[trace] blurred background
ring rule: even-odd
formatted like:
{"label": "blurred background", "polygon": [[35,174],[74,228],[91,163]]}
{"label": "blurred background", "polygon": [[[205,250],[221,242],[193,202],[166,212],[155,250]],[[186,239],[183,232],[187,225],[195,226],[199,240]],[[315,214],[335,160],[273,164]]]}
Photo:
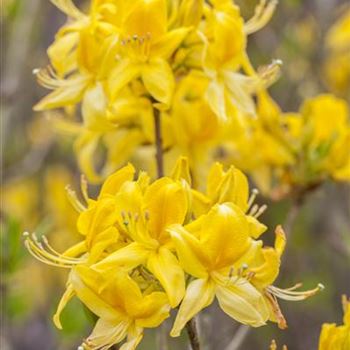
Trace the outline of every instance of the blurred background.
{"label": "blurred background", "polygon": [[[2,350],[46,350],[75,349],[83,337],[87,336],[93,323],[91,317],[77,301],[72,301],[63,314],[64,331],[55,330],[51,320],[67,275],[60,270],[48,267],[34,260],[24,249],[22,231],[46,233],[59,252],[74,242],[76,233],[75,224],[76,217],[65,196],[65,185],[78,186],[79,173],[72,150],[72,140],[53,131],[47,118],[32,111],[32,106],[46,93],[37,83],[32,71],[48,63],[45,50],[53,40],[55,32],[65,21],[64,16],[47,0],[2,0],[1,7],[2,44],[1,57],[1,93],[2,179],[1,222],[2,268],[1,275],[2,325],[1,340]],[[350,191],[349,185],[329,183],[310,195],[297,216],[284,259],[278,285],[285,288],[303,280],[305,288],[312,288],[320,281],[327,287],[322,293],[302,303],[280,303],[290,326],[286,331],[280,331],[275,324],[250,331],[240,346],[242,350],[267,349],[273,337],[279,345],[286,344],[292,350],[316,349],[322,322],[342,322],[341,294],[350,294]],[[348,0],[281,0],[273,19],[263,30],[250,37],[248,52],[255,66],[268,64],[273,57],[283,60],[282,77],[271,89],[272,95],[285,111],[297,111],[302,100],[322,92],[331,92],[350,101],[350,75],[342,74],[338,80],[329,79],[327,71],[340,69],[342,62],[328,52],[325,43],[326,33],[349,4]],[[204,349],[225,349],[239,328],[242,335],[246,332],[214,306],[203,312],[199,319]],[[186,334],[178,340],[169,340],[167,349],[162,338],[170,325],[170,320],[159,334],[149,331],[139,350],[156,349],[157,344],[163,344],[161,350],[186,349]],[[284,221],[290,206],[288,200],[275,203],[267,203],[270,207],[261,220],[271,228]],[[251,17],[257,0],[238,1],[246,18]],[[264,236],[267,243],[271,243],[273,236],[272,232]],[[260,197],[259,201],[266,203],[267,199]]]}

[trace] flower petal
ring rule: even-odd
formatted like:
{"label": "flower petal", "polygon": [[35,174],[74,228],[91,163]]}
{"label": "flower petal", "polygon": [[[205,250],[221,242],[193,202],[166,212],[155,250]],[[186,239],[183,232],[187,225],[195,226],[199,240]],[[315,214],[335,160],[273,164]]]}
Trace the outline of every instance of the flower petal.
{"label": "flower petal", "polygon": [[156,101],[164,103],[165,105],[169,105],[174,91],[175,83],[173,73],[171,68],[165,59],[156,58],[151,60],[147,63],[142,66],[142,79],[144,83],[146,88],[151,95]]}
{"label": "flower petal", "polygon": [[173,253],[171,253],[169,249],[163,247],[158,250],[158,253],[152,253],[149,257],[147,264],[148,268],[160,282],[167,294],[171,305],[174,308],[180,303],[185,293],[185,280],[184,273],[179,263]]}
{"label": "flower petal", "polygon": [[148,254],[149,256],[149,251],[144,248],[141,244],[134,242],[125,247],[120,249],[113,253],[98,263],[93,266],[93,269],[103,272],[104,271],[123,267],[130,270],[138,266],[146,261]]}
{"label": "flower petal", "polygon": [[180,27],[169,32],[163,36],[156,42],[152,46],[151,53],[152,57],[160,57],[166,59],[168,59],[179,46],[186,36],[191,30],[191,28]]}
{"label": "flower petal", "polygon": [[115,195],[119,190],[124,183],[128,181],[132,181],[135,173],[135,171],[134,167],[130,164],[128,164],[128,165],[115,172],[115,173],[109,176],[105,181],[101,189],[99,197],[100,198],[106,194],[110,194]]}
{"label": "flower petal", "polygon": [[67,285],[67,286],[66,290],[62,296],[56,311],[53,317],[53,321],[56,327],[61,330],[62,329],[62,325],[60,320],[60,316],[63,310],[66,306],[68,302],[72,299],[75,294],[73,287],[69,282]]}
{"label": "flower petal", "polygon": [[193,318],[200,311],[211,304],[214,298],[215,294],[215,290],[214,285],[210,280],[206,279],[198,279],[191,282],[187,288],[186,293],[179,310],[174,324],[170,334],[173,338],[179,336],[181,331],[189,320]]}
{"label": "flower petal", "polygon": [[149,221],[148,226],[152,237],[159,240],[163,238],[167,238],[168,234],[165,230],[169,225],[176,224],[182,224],[186,216],[188,203],[187,202],[187,196],[185,191],[181,184],[172,180],[169,178],[161,178],[148,187],[146,191],[144,200],[145,202],[145,210],[148,210],[149,214]]}
{"label": "flower petal", "polygon": [[216,295],[221,309],[231,317],[236,320],[242,323],[257,327],[264,325],[268,319],[269,315],[269,309],[261,293],[259,292],[248,282],[240,278],[233,286],[222,286],[218,285],[216,289]]}
{"label": "flower petal", "polygon": [[208,260],[203,252],[199,242],[197,238],[188,232],[180,225],[174,225],[170,226],[168,230],[171,236],[175,246],[181,265],[186,272],[191,275],[198,278],[205,278],[209,275],[205,267]]}
{"label": "flower petal", "polygon": [[120,90],[128,84],[132,80],[138,76],[140,72],[140,67],[127,59],[123,59],[117,63],[115,67],[110,74],[109,81],[108,80],[109,86],[110,95],[112,102],[116,98]]}
{"label": "flower petal", "polygon": [[170,307],[168,298],[166,294],[162,292],[154,292],[144,297],[142,302],[140,305],[140,311],[137,316],[136,325],[140,327],[150,328],[154,328],[159,326],[165,319],[169,317],[169,313]]}

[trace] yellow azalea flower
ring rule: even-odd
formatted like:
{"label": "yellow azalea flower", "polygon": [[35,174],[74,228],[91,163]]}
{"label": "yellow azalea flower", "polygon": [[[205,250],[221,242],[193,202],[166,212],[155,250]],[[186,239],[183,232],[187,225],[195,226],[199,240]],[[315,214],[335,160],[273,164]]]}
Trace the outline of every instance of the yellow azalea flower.
{"label": "yellow azalea flower", "polygon": [[184,299],[181,304],[171,334],[173,336],[177,336],[188,321],[200,311],[212,303],[216,296],[223,311],[233,318],[242,323],[257,327],[265,324],[269,316],[269,308],[262,294],[247,280],[238,275],[230,276],[232,266],[248,251],[252,244],[252,240],[249,234],[249,224],[240,208],[231,203],[225,203],[213,207],[207,215],[203,216],[184,227],[177,225],[172,226],[169,230],[174,242],[181,264],[185,271],[196,278],[188,284]]}
{"label": "yellow azalea flower", "polygon": [[208,176],[206,194],[204,194],[200,191],[192,190],[192,197],[193,210],[195,217],[197,217],[208,212],[211,207],[216,204],[222,204],[226,202],[231,202],[238,206],[242,212],[246,214],[246,218],[249,223],[250,237],[257,238],[266,230],[266,226],[262,224],[258,221],[258,217],[265,211],[266,206],[258,207],[254,202],[257,192],[255,189],[249,198],[249,189],[248,180],[244,174],[239,170],[232,166],[225,172],[223,168],[223,165],[219,163],[215,163],[211,168]]}
{"label": "yellow azalea flower", "polygon": [[[316,181],[329,176],[339,180],[349,181],[350,177],[350,156],[348,150],[350,146],[350,131],[349,108],[345,101],[338,99],[331,95],[321,95],[312,99],[306,100],[301,109],[301,125],[299,129],[301,133],[297,136],[301,139],[300,152],[304,152],[307,164],[305,173],[300,176],[304,176],[304,181]],[[331,117],[332,123],[328,123]]]}
{"label": "yellow azalea flower", "polygon": [[319,350],[329,350],[333,349],[346,350],[350,348],[350,301],[344,294],[342,298],[344,312],[343,325],[337,327],[336,324],[323,324],[320,336],[319,343]]}
{"label": "yellow azalea flower", "polygon": [[[340,95],[349,98],[350,78],[350,44],[349,46],[350,38],[350,8],[345,9],[345,11],[341,11],[342,15],[330,29],[326,36],[325,44],[327,52],[324,67],[325,78],[327,83],[331,90]],[[337,66],[337,70],[333,68]]]}
{"label": "yellow azalea flower", "polygon": [[187,195],[181,183],[165,177],[160,179],[143,189],[141,185],[144,180],[141,176],[138,181],[126,183],[115,196],[119,207],[117,213],[122,234],[131,239],[131,243],[111,254],[93,267],[99,271],[109,270],[113,272],[116,267],[124,267],[129,270],[144,264],[160,282],[167,293],[172,307],[177,306],[183,297],[185,287],[184,274],[174,254],[170,237],[166,230],[169,225],[176,224],[183,224],[187,213]]}
{"label": "yellow azalea flower", "polygon": [[174,105],[170,114],[171,124],[174,137],[173,152],[176,151],[182,155],[187,156],[191,163],[191,168],[195,180],[200,179],[200,168],[203,163],[206,163],[208,156],[211,152],[211,148],[219,143],[222,132],[223,125],[220,124],[218,119],[203,97],[209,81],[201,74],[193,71],[179,83],[174,96]]}
{"label": "yellow azalea flower", "polygon": [[162,292],[155,291],[150,293],[142,292],[139,286],[126,272],[116,270],[112,276],[107,278],[103,275],[85,266],[81,266],[75,268],[71,274],[70,281],[73,289],[77,296],[98,318],[94,329],[88,338],[83,342],[82,349],[93,350],[106,350],[115,344],[120,343],[127,337],[127,341],[120,348],[124,350],[134,350],[142,339],[143,333],[143,328],[153,328],[159,326],[169,315],[170,308],[166,294]]}
{"label": "yellow azalea flower", "polygon": [[[229,115],[237,118],[241,118],[241,113],[251,115],[255,115],[255,107],[252,94],[265,85],[270,84],[278,75],[278,67],[279,63],[277,61],[266,69],[261,70],[260,74],[255,73],[246,57],[246,50],[247,32],[254,32],[253,28],[258,29],[259,25],[254,24],[258,16],[251,21],[246,33],[244,25],[244,21],[240,14],[239,7],[230,1],[212,1],[213,9],[206,12],[207,20],[205,31],[200,36],[204,42],[203,65],[204,71],[210,80],[206,95],[206,98],[210,106],[217,116],[222,120],[227,120]],[[243,74],[239,72],[239,68],[244,68],[249,76]],[[261,13],[272,10],[260,6]],[[228,41],[232,44],[227,45]],[[235,38],[234,42],[231,38]]]}
{"label": "yellow azalea flower", "polygon": [[296,290],[302,286],[298,284],[290,288],[284,290],[272,285],[278,276],[281,262],[281,257],[284,251],[286,243],[286,238],[282,227],[278,226],[275,231],[275,240],[274,247],[262,247],[262,241],[255,241],[251,248],[233,267],[237,270],[243,263],[245,267],[244,274],[249,281],[264,297],[269,309],[269,320],[277,323],[281,329],[287,328],[287,323],[278,304],[277,298],[292,301],[301,301],[314,295],[325,288],[321,283],[315,289],[304,291]]}
{"label": "yellow azalea flower", "polygon": [[118,52],[118,61],[109,78],[109,87],[111,91],[112,98],[118,94],[119,90],[135,78],[141,77],[146,89],[155,100],[168,105],[172,96],[175,84],[173,73],[168,61],[167,61],[189,32],[188,28],[182,27],[167,31],[168,23],[167,5],[166,0],[138,0],[133,8],[129,11],[125,17],[121,27],[120,46]]}

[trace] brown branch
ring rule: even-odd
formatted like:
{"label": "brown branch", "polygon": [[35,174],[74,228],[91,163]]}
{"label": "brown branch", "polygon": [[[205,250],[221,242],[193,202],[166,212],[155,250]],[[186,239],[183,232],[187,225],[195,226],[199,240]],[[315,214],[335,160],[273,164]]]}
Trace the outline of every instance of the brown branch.
{"label": "brown branch", "polygon": [[188,334],[192,350],[199,350],[201,349],[199,339],[197,325],[196,319],[194,318],[192,318],[186,325],[186,329]]}
{"label": "brown branch", "polygon": [[163,152],[163,142],[161,130],[161,117],[160,112],[158,109],[154,108],[154,118],[155,138],[156,154],[157,170],[158,178],[160,178],[164,176]]}

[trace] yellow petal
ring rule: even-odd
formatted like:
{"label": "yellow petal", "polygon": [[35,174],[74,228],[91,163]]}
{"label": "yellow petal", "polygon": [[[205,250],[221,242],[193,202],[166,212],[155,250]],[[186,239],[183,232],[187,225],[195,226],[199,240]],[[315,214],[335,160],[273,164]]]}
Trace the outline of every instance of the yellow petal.
{"label": "yellow petal", "polygon": [[249,228],[248,223],[241,209],[233,204],[226,203],[224,204],[214,206],[208,214],[203,219],[201,223],[200,238],[200,242],[206,251],[211,261],[212,268],[218,269],[231,265],[247,251],[251,244],[251,239],[249,236]]}
{"label": "yellow petal", "polygon": [[189,320],[193,318],[200,311],[211,304],[214,298],[215,294],[215,290],[214,285],[210,280],[204,279],[198,279],[193,281],[188,285],[185,296],[181,304],[174,324],[170,334],[173,338],[179,336],[181,331]]}
{"label": "yellow petal", "polygon": [[192,209],[194,213],[195,217],[199,217],[204,214],[208,213],[209,210],[211,206],[211,201],[210,197],[208,197],[201,192],[194,190],[191,191],[192,197]]}
{"label": "yellow petal", "polygon": [[241,323],[250,325],[254,327],[258,327],[265,324],[269,316],[269,309],[261,293],[256,290],[250,283],[242,279],[238,281],[234,285],[225,287],[223,286],[217,286],[216,291],[216,295],[221,309],[231,317]]}
{"label": "yellow petal", "polygon": [[110,247],[118,243],[119,233],[116,227],[112,226],[101,232],[96,233],[91,242],[91,247],[89,252],[88,263],[91,264],[96,262],[102,258],[104,252]]}
{"label": "yellow petal", "polygon": [[218,203],[231,202],[241,208],[244,212],[248,209],[247,206],[249,194],[249,186],[247,178],[242,172],[235,168],[231,167],[224,176],[223,180],[217,189],[218,195]]}
{"label": "yellow petal", "polygon": [[168,230],[171,236],[175,246],[181,265],[186,272],[191,275],[198,278],[205,278],[209,275],[205,267],[208,263],[208,259],[203,251],[197,238],[192,235],[185,230],[181,225],[174,225],[170,226]]}
{"label": "yellow petal", "polygon": [[182,27],[183,28],[178,28],[173,30],[169,32],[163,36],[156,42],[152,46],[151,56],[155,58],[158,57],[165,59],[169,59],[174,52],[179,46],[191,29]]}
{"label": "yellow petal", "polygon": [[99,198],[107,194],[110,194],[115,195],[119,190],[124,183],[128,181],[132,181],[135,173],[135,170],[133,166],[129,163],[128,165],[115,172],[115,173],[109,176],[105,181],[101,189],[100,193]]}
{"label": "yellow petal", "polygon": [[111,123],[110,123],[106,117],[107,102],[107,98],[103,88],[100,83],[96,83],[96,84],[87,89],[84,95],[81,108],[83,118],[84,126],[89,129],[95,131],[101,131],[99,132],[108,131],[113,129],[116,127]]}
{"label": "yellow petal", "polygon": [[127,59],[123,59],[117,63],[110,74],[108,82],[109,85],[110,97],[113,102],[122,88],[126,86],[129,82],[138,76],[140,72],[140,67],[136,64]]}
{"label": "yellow petal", "polygon": [[217,195],[218,189],[224,178],[225,174],[222,163],[216,162],[211,166],[209,173],[207,181],[207,192],[209,197],[214,199]]}
{"label": "yellow petal", "polygon": [[61,330],[62,329],[62,325],[60,320],[60,316],[63,310],[66,306],[68,302],[72,299],[75,294],[73,287],[69,282],[67,285],[67,286],[66,290],[62,296],[56,311],[53,317],[53,321],[56,327]]}
{"label": "yellow petal", "polygon": [[173,169],[171,178],[177,181],[185,180],[190,186],[191,184],[191,176],[190,171],[189,162],[187,157],[180,157],[176,162],[174,169]]}
{"label": "yellow petal", "polygon": [[169,317],[169,313],[170,307],[168,298],[165,293],[161,292],[153,292],[143,298],[142,302],[140,305],[140,309],[136,317],[136,325],[140,327],[150,328],[154,328],[159,326],[165,319]]}
{"label": "yellow petal", "polygon": [[168,178],[163,178],[156,181],[146,190],[145,197],[145,210],[148,210],[149,214],[149,222],[148,226],[152,236],[156,239],[162,239],[162,237],[167,237],[168,235],[165,231],[168,226],[172,224],[182,224],[185,218],[187,211],[187,199],[186,192],[180,184]]}
{"label": "yellow petal", "polygon": [[255,239],[259,238],[263,232],[264,233],[267,229],[267,226],[266,226],[258,221],[255,217],[248,215],[246,217],[249,224],[249,226],[250,236]]}
{"label": "yellow petal", "polygon": [[214,80],[209,83],[208,89],[205,96],[208,103],[210,107],[215,114],[220,120],[224,122],[227,121],[226,101],[225,98],[225,88],[223,84],[215,80]]}
{"label": "yellow petal", "polygon": [[110,347],[122,341],[127,335],[129,325],[128,321],[117,319],[119,318],[112,318],[108,319],[100,318],[97,322],[92,332],[87,339],[86,342],[89,349],[97,350],[98,349],[110,349]]}
{"label": "yellow petal", "polygon": [[169,105],[174,91],[175,83],[173,73],[171,68],[168,63],[163,59],[159,58],[155,58],[146,63],[142,67],[142,79],[144,83],[147,90],[156,101],[164,103],[165,105]]}
{"label": "yellow petal", "polygon": [[76,66],[76,52],[73,50],[76,46],[79,39],[79,33],[75,32],[65,34],[61,36],[57,36],[54,42],[48,49],[48,54],[51,63],[59,75],[63,75],[71,72]]}
{"label": "yellow petal", "polygon": [[94,269],[101,272],[118,268],[124,268],[132,270],[134,268],[145,262],[150,252],[144,248],[141,244],[135,242],[130,244],[125,247],[118,250],[107,257],[98,263],[93,266]]}
{"label": "yellow petal", "polygon": [[143,330],[142,328],[138,328],[132,333],[130,333],[130,327],[129,329],[127,342],[123,344],[120,348],[120,350],[135,350],[138,345],[141,341],[143,337]]}
{"label": "yellow petal", "polygon": [[127,17],[123,25],[124,34],[131,37],[136,34],[139,37],[144,37],[148,34],[154,40],[161,36],[165,34],[167,25],[167,9],[165,0],[138,0],[132,10]]}
{"label": "yellow petal", "polygon": [[112,173],[130,159],[138,146],[145,142],[145,137],[141,129],[136,128],[132,129],[127,128],[123,129],[117,129],[116,131],[108,133],[104,135],[102,140],[104,145],[107,150],[106,161],[102,171],[101,172],[104,176]]}
{"label": "yellow petal", "polygon": [[256,89],[256,83],[255,79],[243,75],[239,73],[227,72],[225,75],[225,82],[228,89],[229,94],[228,94],[230,102],[235,106],[241,111],[250,115],[254,115],[256,114],[254,101],[251,95]]}
{"label": "yellow petal", "polygon": [[185,280],[184,273],[179,263],[174,254],[170,252],[168,248],[162,247],[156,252],[151,254],[148,259],[147,266],[148,268],[160,282],[167,294],[169,299],[170,305],[174,308],[180,303],[184,295],[185,291]]}
{"label": "yellow petal", "polygon": [[[97,292],[93,290],[82,281],[80,274],[83,274],[86,269],[82,269],[82,267],[76,267],[72,272],[70,276],[70,282],[76,294],[81,301],[96,315],[102,318],[106,319],[110,319],[117,318],[120,316],[117,310],[103,300],[101,298],[97,293]],[[80,271],[78,274],[78,270]],[[98,287],[95,288],[98,289]]]}
{"label": "yellow petal", "polygon": [[65,80],[63,86],[56,88],[53,92],[46,96],[38,103],[32,108],[36,111],[40,111],[57,108],[63,107],[75,104],[81,101],[85,90],[88,85],[90,78],[85,76],[78,76],[78,77]]}
{"label": "yellow petal", "polygon": [[77,139],[74,145],[74,148],[78,158],[79,167],[86,176],[90,183],[99,183],[102,181],[102,177],[96,172],[94,161],[95,157],[95,153],[99,144],[101,135],[95,132],[86,131]]}
{"label": "yellow petal", "polygon": [[97,234],[102,232],[109,228],[115,224],[118,218],[118,212],[116,212],[116,200],[112,197],[106,197],[90,205],[89,209],[81,213],[78,219],[77,224],[78,231],[82,233],[87,235],[87,245],[89,246],[94,238]]}

